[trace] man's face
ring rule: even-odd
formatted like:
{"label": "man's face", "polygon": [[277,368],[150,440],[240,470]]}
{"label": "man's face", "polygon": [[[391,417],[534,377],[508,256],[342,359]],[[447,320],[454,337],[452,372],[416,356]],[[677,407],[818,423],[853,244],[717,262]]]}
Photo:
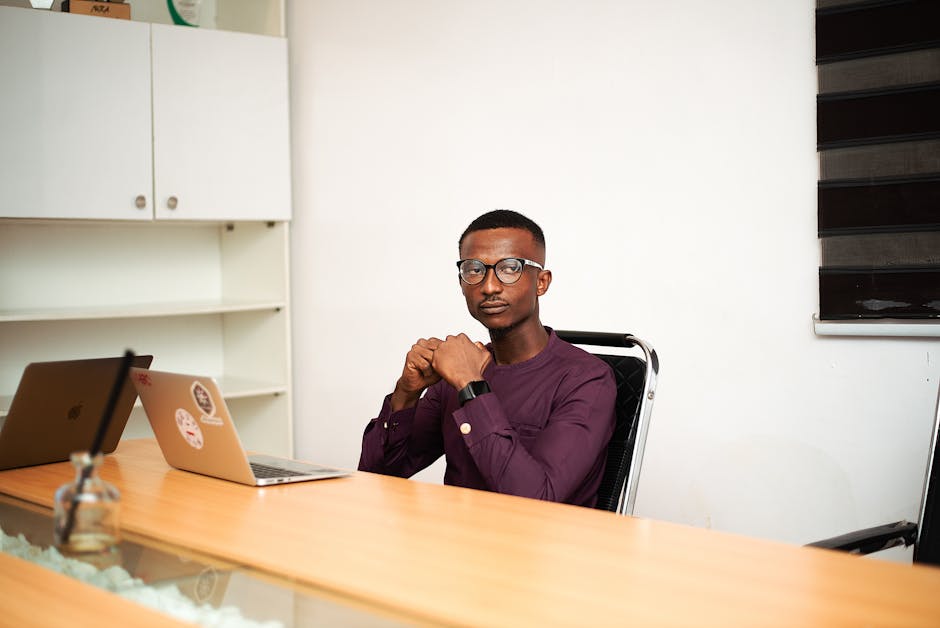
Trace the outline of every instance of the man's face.
{"label": "man's face", "polygon": [[[487,269],[485,279],[479,284],[469,285],[459,280],[471,315],[491,331],[506,331],[530,320],[538,321],[538,297],[547,290],[552,274],[527,265],[516,283],[506,285],[499,280],[492,269]],[[460,259],[477,259],[489,265],[510,257],[525,258],[544,265],[545,258],[544,249],[527,230],[515,228],[499,228],[472,232],[465,237],[460,248]]]}

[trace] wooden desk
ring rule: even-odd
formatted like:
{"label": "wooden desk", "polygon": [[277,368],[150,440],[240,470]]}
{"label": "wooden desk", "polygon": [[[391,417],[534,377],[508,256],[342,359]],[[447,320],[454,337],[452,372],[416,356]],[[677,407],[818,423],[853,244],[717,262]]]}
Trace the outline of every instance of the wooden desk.
{"label": "wooden desk", "polygon": [[[334,597],[415,623],[462,625],[629,625],[940,626],[940,569],[883,562],[812,548],[805,548],[581,508],[361,473],[345,478],[257,489],[169,469],[153,441],[124,441],[115,454],[106,457],[100,474],[122,490],[122,524],[128,531],[292,579]],[[73,476],[70,463],[0,472],[0,492],[51,507],[54,489]]]}
{"label": "wooden desk", "polygon": [[192,626],[100,589],[0,552],[0,590],[7,601],[1,611],[0,624],[7,626],[101,626],[105,625],[164,628],[176,626]]}

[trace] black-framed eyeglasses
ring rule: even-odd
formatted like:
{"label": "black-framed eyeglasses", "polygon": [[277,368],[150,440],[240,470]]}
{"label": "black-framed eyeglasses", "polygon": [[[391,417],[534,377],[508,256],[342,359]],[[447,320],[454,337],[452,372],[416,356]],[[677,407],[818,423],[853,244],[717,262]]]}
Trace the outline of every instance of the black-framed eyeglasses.
{"label": "black-framed eyeglasses", "polygon": [[475,285],[481,283],[484,279],[488,269],[493,269],[497,278],[502,283],[507,285],[516,283],[521,277],[526,266],[531,266],[543,271],[543,266],[536,262],[523,258],[511,257],[500,260],[494,264],[484,264],[481,260],[475,259],[460,260],[456,262],[461,280],[468,285]]}

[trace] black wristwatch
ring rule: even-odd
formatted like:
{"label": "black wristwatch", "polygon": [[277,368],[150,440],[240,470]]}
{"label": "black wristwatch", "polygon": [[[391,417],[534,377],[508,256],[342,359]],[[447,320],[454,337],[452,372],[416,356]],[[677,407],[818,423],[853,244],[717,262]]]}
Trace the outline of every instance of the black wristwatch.
{"label": "black wristwatch", "polygon": [[461,408],[466,402],[486,393],[492,392],[486,381],[482,380],[472,381],[458,392],[458,400]]}

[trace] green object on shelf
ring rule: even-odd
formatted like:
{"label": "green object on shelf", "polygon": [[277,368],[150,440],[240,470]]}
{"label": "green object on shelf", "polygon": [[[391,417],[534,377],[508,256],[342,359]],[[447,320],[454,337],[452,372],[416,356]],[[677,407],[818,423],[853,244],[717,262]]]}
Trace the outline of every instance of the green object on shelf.
{"label": "green object on shelf", "polygon": [[[199,5],[198,1],[181,2],[186,8],[182,9],[186,16],[185,18],[177,7],[177,0],[167,0],[167,6],[174,24],[195,27],[199,27],[195,20],[198,15]],[[190,21],[187,22],[187,17]]]}

